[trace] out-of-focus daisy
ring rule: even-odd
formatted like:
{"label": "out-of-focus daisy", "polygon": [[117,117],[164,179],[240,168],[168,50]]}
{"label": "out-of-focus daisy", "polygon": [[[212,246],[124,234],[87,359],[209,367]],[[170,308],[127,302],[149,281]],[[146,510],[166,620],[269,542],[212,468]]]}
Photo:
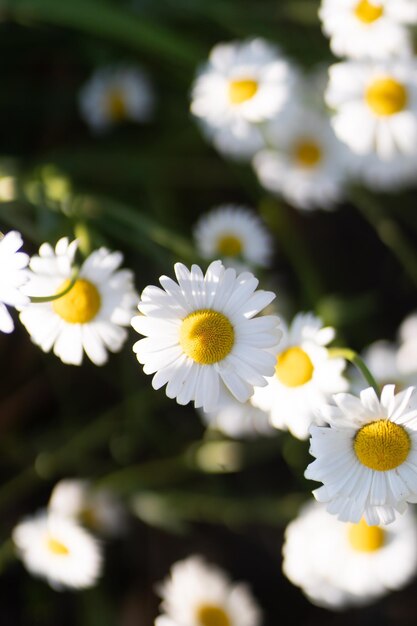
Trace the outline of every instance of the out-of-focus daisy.
{"label": "out-of-focus daisy", "polygon": [[390,524],[395,518],[396,512],[404,513],[408,502],[417,502],[417,407],[413,394],[416,388],[410,387],[395,395],[394,385],[385,385],[379,399],[373,387],[362,391],[359,398],[350,394],[337,394],[333,396],[336,405],[322,406],[321,417],[331,426],[311,426],[310,453],[317,459],[306,468],[305,476],[309,479],[322,482],[323,486],[313,492],[316,499],[327,504],[327,511],[336,515],[341,521],[359,522],[363,515],[369,525]]}
{"label": "out-of-focus daisy", "polygon": [[227,266],[239,267],[246,263],[249,267],[258,266],[268,267],[272,253],[272,240],[271,235],[255,212],[245,207],[236,205],[222,205],[205,214],[199,219],[194,228],[194,236],[199,254],[204,258],[212,260],[220,257]]}
{"label": "out-of-focus daisy", "polygon": [[358,155],[350,160],[350,165],[352,173],[352,178],[374,191],[384,193],[397,193],[403,189],[414,188],[417,184],[417,155],[413,154],[397,154],[392,158],[388,160],[381,159],[375,154],[368,154],[366,155]]}
{"label": "out-of-focus daisy", "polygon": [[153,106],[153,91],[147,75],[140,68],[124,66],[111,66],[98,69],[80,91],[79,102],[81,113],[86,122],[96,131],[103,131],[124,121],[145,122],[150,118]]}
{"label": "out-of-focus daisy", "polygon": [[405,25],[417,22],[417,8],[414,0],[322,0],[319,13],[324,33],[330,37],[330,46],[334,54],[342,57],[384,59],[395,56],[412,55],[412,46],[410,34]]}
{"label": "out-of-focus daisy", "polygon": [[70,519],[41,511],[41,512],[20,522],[13,530],[13,540],[20,558],[29,572],[33,574],[47,579],[50,585],[56,588],[85,588],[93,586],[101,574],[103,561],[101,545],[89,533]]}
{"label": "out-of-focus daisy", "polygon": [[417,573],[417,525],[413,512],[410,510],[388,526],[368,526],[363,519],[357,524],[343,523],[327,513],[323,506],[313,501],[304,505],[299,514],[286,528],[283,547],[283,572],[294,585],[300,587],[313,604],[335,610],[341,610],[351,607],[368,605],[392,591],[404,587]]}
{"label": "out-of-focus daisy", "polygon": [[322,321],[311,313],[303,314],[296,315],[289,329],[283,324],[284,335],[279,347],[274,376],[268,379],[268,385],[263,388],[256,388],[251,400],[253,404],[269,414],[272,425],[276,428],[289,431],[298,439],[307,439],[311,423],[324,423],[317,415],[317,409],[329,400],[331,394],[348,389],[348,384],[343,375],[346,360],[339,358],[330,358],[328,350],[325,346],[334,339],[335,331],[330,327],[323,327]]}
{"label": "out-of-focus daisy", "polygon": [[23,243],[22,238],[20,233],[16,231],[10,231],[3,236],[0,240],[0,265],[1,269],[0,276],[0,331],[6,333],[11,333],[14,328],[14,322],[6,306],[19,307],[26,306],[29,302],[29,298],[23,294],[21,288],[27,280],[28,276],[26,267],[27,267],[29,259],[28,255],[19,251]]}
{"label": "out-of-focus daisy", "polygon": [[404,319],[399,328],[398,334],[399,336],[399,346],[397,358],[398,366],[400,370],[404,375],[412,377],[413,379],[417,377],[417,312],[412,312]]}
{"label": "out-of-focus daisy", "polygon": [[349,145],[353,152],[360,154],[375,153],[380,159],[389,160],[398,154],[417,154],[417,66],[416,61],[403,61],[387,63],[348,62],[335,64],[329,68],[329,81],[325,96],[328,105],[335,110],[332,120],[333,126],[338,137]]}
{"label": "out-of-focus daisy", "polygon": [[280,319],[273,315],[255,316],[275,298],[274,293],[256,289],[259,281],[250,273],[246,272],[236,275],[234,268],[225,268],[220,261],[214,261],[208,266],[205,276],[199,266],[195,265],[189,270],[181,263],[174,264],[178,283],[166,276],[159,278],[162,288],[151,286],[144,288],[138,308],[142,314],[133,318],[132,325],[135,330],[146,337],[134,344],[133,349],[146,374],[154,374],[152,383],[155,390],[167,384],[166,395],[184,405],[193,400],[195,407],[208,411],[217,410],[221,385],[225,385],[238,401],[245,402],[251,396],[255,385],[261,386],[266,384],[266,377],[274,372],[275,356],[269,351],[276,349],[282,333],[278,326]]}
{"label": "out-of-focus daisy", "polygon": [[158,624],[170,624],[170,620],[178,626],[259,626],[261,619],[261,612],[248,586],[243,582],[233,583],[222,569],[205,562],[203,558],[197,555],[175,563],[172,567],[169,577],[159,585],[157,590],[162,599],[161,608],[165,614],[159,618]]}
{"label": "out-of-focus daisy", "polygon": [[237,158],[250,158],[263,144],[262,133],[258,125],[278,114],[288,99],[295,81],[295,72],[277,48],[261,38],[217,44],[211,51],[208,63],[201,68],[193,84],[192,93],[191,112],[202,122],[202,128],[221,152]]}
{"label": "out-of-focus daisy", "polygon": [[[120,252],[112,252],[104,248],[100,248],[89,255],[81,265],[75,284],[64,296],[50,302],[30,304],[21,311],[19,318],[31,336],[32,341],[45,352],[52,350],[64,363],[78,365],[83,361],[83,350],[94,364],[103,365],[108,359],[107,351],[116,352],[121,349],[127,337],[127,330],[123,327],[129,325],[138,299],[133,287],[133,273],[129,270],[118,270],[124,258]],[[25,293],[35,296],[48,296],[61,293],[69,286],[74,267],[74,258],[77,247],[77,240],[69,243],[67,238],[61,238],[54,249],[47,242],[39,248],[39,256],[32,256],[29,265],[31,271],[29,280],[25,287]]]}
{"label": "out-of-focus daisy", "polygon": [[276,120],[265,127],[265,136],[268,142],[268,147],[258,152],[253,159],[253,166],[260,182],[266,189],[285,198],[289,203],[300,209],[331,209],[344,197],[344,185],[346,181],[346,165],[347,149],[336,137],[327,117],[299,107],[297,112],[292,111],[284,121]]}

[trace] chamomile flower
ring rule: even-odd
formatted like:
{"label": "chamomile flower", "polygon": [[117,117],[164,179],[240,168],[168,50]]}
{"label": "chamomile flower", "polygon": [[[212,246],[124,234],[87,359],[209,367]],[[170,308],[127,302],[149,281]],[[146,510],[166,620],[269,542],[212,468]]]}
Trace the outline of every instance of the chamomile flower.
{"label": "chamomile flower", "polygon": [[187,559],[174,563],[169,576],[159,586],[157,590],[162,599],[161,605],[164,615],[159,618],[158,624],[168,624],[172,623],[178,626],[259,626],[261,619],[261,612],[247,584],[239,582],[232,582],[226,574],[219,568],[206,562],[203,558],[197,555],[193,555]]}
{"label": "chamomile flower", "polygon": [[319,15],[324,33],[330,37],[330,46],[334,54],[342,57],[384,59],[412,54],[412,41],[406,25],[417,22],[417,8],[414,0],[322,0]]}
{"label": "chamomile flower", "polygon": [[404,513],[408,502],[417,502],[417,408],[414,396],[415,387],[410,387],[398,394],[394,394],[394,385],[384,385],[380,399],[372,387],[362,391],[359,398],[350,394],[337,394],[332,397],[336,405],[323,406],[320,412],[323,419],[328,422],[329,426],[311,426],[310,453],[317,459],[306,468],[305,476],[312,480],[323,482],[323,486],[312,492],[318,501],[326,503],[328,512],[334,514],[342,521],[359,522],[363,515],[369,525],[387,524],[393,522],[397,513]]}
{"label": "chamomile flower", "polygon": [[23,293],[21,288],[27,280],[27,267],[29,259],[28,255],[19,251],[23,243],[22,238],[20,233],[16,231],[10,231],[4,235],[0,242],[0,265],[1,269],[0,278],[0,331],[4,333],[11,333],[14,328],[14,322],[6,306],[19,307],[26,306],[29,302],[29,298]]}
{"label": "chamomile flower", "polygon": [[58,589],[65,588],[85,588],[93,586],[101,575],[103,562],[101,545],[89,533],[70,519],[41,511],[37,514],[22,521],[14,528],[12,537],[19,556],[29,572],[37,576],[47,579],[50,585]]}
{"label": "chamomile flower", "polygon": [[199,71],[192,88],[191,112],[200,120],[203,130],[220,152],[236,158],[250,158],[263,144],[263,137],[259,124],[277,115],[282,109],[288,99],[296,79],[296,73],[277,48],[261,38],[217,44],[211,51],[208,62]]}
{"label": "chamomile flower", "polygon": [[[75,284],[65,295],[52,301],[41,303],[31,303],[20,312],[20,320],[30,334],[32,341],[45,352],[52,350],[64,363],[78,365],[82,363],[84,351],[94,364],[102,365],[108,360],[108,351],[115,352],[120,351],[127,337],[127,329],[123,326],[129,326],[138,299],[133,286],[133,275],[131,271],[118,269],[124,258],[120,252],[112,252],[103,247],[89,254],[80,267]],[[35,296],[48,296],[61,293],[69,286],[74,269],[74,258],[77,248],[77,240],[69,243],[67,238],[61,238],[54,249],[47,242],[39,248],[39,256],[33,256],[29,262],[30,272],[29,280],[25,287],[25,293]]]}
{"label": "chamomile flower", "polygon": [[125,121],[146,122],[150,117],[153,106],[153,92],[147,75],[140,68],[125,66],[108,66],[97,70],[80,91],[79,100],[80,111],[85,120],[93,130],[101,132]]}
{"label": "chamomile flower", "polygon": [[343,199],[346,174],[347,153],[346,148],[336,137],[327,117],[316,112],[299,107],[297,111],[293,110],[283,122],[279,120],[273,121],[265,127],[265,135],[268,141],[268,147],[258,152],[253,159],[253,167],[261,184],[271,192],[286,199],[294,207],[305,210],[316,209],[331,209]]}
{"label": "chamomile flower", "polygon": [[389,161],[399,154],[417,154],[417,63],[413,60],[381,63],[347,62],[332,65],[329,69],[329,81],[325,94],[326,103],[334,110],[332,124],[337,136],[343,141],[357,154],[376,154],[380,159]]}
{"label": "chamomile flower", "polygon": [[301,313],[296,315],[289,329],[282,323],[284,333],[276,360],[275,373],[268,381],[268,385],[263,388],[256,388],[251,401],[253,405],[267,412],[274,427],[283,430],[288,430],[296,437],[303,440],[308,438],[310,425],[314,423],[325,423],[317,417],[317,409],[329,400],[331,394],[348,389],[348,384],[343,375],[345,360],[341,358],[330,358],[326,345],[334,339],[335,331],[330,327],[323,327],[322,320],[310,313]]}
{"label": "chamomile flower", "polygon": [[245,402],[252,394],[255,385],[261,386],[266,384],[266,377],[274,372],[275,355],[270,352],[276,350],[280,339],[279,318],[273,315],[255,316],[275,298],[274,293],[256,289],[259,281],[247,271],[237,275],[233,268],[225,268],[220,261],[214,261],[208,266],[205,276],[199,266],[195,265],[189,271],[181,262],[174,265],[178,283],[166,276],[159,278],[162,288],[149,286],[144,289],[138,307],[141,315],[132,318],[132,327],[146,338],[135,343],[133,349],[146,374],[154,374],[152,383],[155,390],[167,384],[166,393],[169,398],[176,398],[178,403],[184,405],[193,400],[195,407],[208,411],[217,410],[220,390],[224,386],[241,402]]}
{"label": "chamomile flower", "polygon": [[298,586],[313,604],[333,610],[340,610],[368,605],[391,592],[402,588],[415,577],[417,570],[417,524],[413,513],[410,509],[402,516],[387,526],[369,526],[363,519],[358,523],[345,523],[328,514],[322,504],[313,501],[304,505],[299,514],[286,528],[283,547],[283,572],[294,585]]}
{"label": "chamomile flower", "polygon": [[210,260],[221,258],[226,265],[239,268],[243,264],[252,267],[261,266],[265,267],[269,265],[272,253],[272,237],[257,214],[247,207],[236,205],[222,205],[206,213],[199,219],[194,228],[194,236],[199,254],[204,258]]}

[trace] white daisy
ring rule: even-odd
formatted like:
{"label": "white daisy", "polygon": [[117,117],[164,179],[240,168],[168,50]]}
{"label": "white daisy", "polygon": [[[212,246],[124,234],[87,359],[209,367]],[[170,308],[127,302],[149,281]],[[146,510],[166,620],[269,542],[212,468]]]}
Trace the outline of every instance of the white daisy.
{"label": "white daisy", "polygon": [[417,7],[414,0],[322,0],[319,13],[324,33],[330,37],[330,46],[334,54],[342,57],[384,59],[396,56],[406,56],[412,54],[412,43],[410,34],[405,25],[417,22]]}
{"label": "white daisy", "polygon": [[253,159],[253,167],[261,184],[270,191],[285,198],[290,204],[300,209],[331,209],[343,199],[346,179],[347,149],[336,137],[327,117],[311,110],[299,107],[290,112],[284,121],[276,120],[265,126],[265,135],[269,146],[258,152]]}
{"label": "white daisy", "polygon": [[[108,359],[107,351],[116,352],[121,349],[127,337],[127,330],[122,326],[129,326],[138,299],[133,286],[133,273],[129,270],[118,270],[124,258],[120,252],[111,252],[105,248],[100,248],[89,255],[81,266],[75,283],[67,294],[50,302],[30,304],[21,311],[19,318],[31,336],[32,341],[45,352],[52,350],[64,363],[78,365],[83,361],[83,350],[94,364],[103,365]],[[47,296],[60,293],[69,285],[73,271],[77,242],[63,238],[58,241],[55,251],[47,242],[40,247],[39,256],[33,256],[30,261],[30,276],[24,292],[33,296]]]}
{"label": "white daisy", "polygon": [[359,398],[350,394],[337,394],[333,396],[336,405],[322,406],[321,415],[331,426],[311,426],[310,453],[317,459],[306,468],[305,477],[322,482],[323,486],[313,492],[318,501],[327,503],[327,510],[343,521],[359,522],[363,515],[369,525],[392,523],[397,513],[404,513],[408,502],[417,502],[417,405],[413,394],[416,388],[410,387],[395,395],[393,385],[384,385],[380,400],[371,387],[362,391]]}
{"label": "white daisy", "polygon": [[283,430],[288,430],[298,439],[308,439],[309,429],[312,423],[326,423],[317,416],[317,409],[328,400],[333,393],[346,390],[348,384],[342,373],[345,367],[345,360],[340,358],[330,358],[326,345],[334,339],[335,331],[330,327],[323,327],[322,320],[310,313],[296,315],[289,329],[283,324],[284,335],[279,347],[274,376],[268,379],[268,385],[263,388],[256,388],[251,400],[254,405],[267,412],[274,427]]}
{"label": "white daisy", "polygon": [[120,66],[110,66],[98,69],[80,91],[79,98],[79,104],[81,113],[86,122],[96,131],[103,131],[124,121],[145,122],[150,118],[153,106],[153,92],[148,78],[142,70],[136,67]]}
{"label": "white daisy", "polygon": [[313,604],[333,610],[340,610],[367,605],[395,590],[402,588],[414,577],[417,571],[417,525],[413,512],[409,510],[389,526],[368,526],[363,519],[357,524],[343,523],[327,513],[323,506],[313,501],[304,505],[297,518],[290,523],[285,530],[282,568],[284,573],[291,582],[300,588]]}
{"label": "white daisy", "polygon": [[275,356],[269,352],[277,347],[281,336],[278,317],[270,315],[254,317],[275,298],[275,294],[261,290],[255,291],[259,281],[248,271],[237,275],[233,268],[225,268],[220,261],[214,261],[208,266],[205,276],[198,265],[193,265],[190,272],[181,262],[174,265],[178,284],[165,275],[160,278],[162,288],[151,286],[144,288],[138,308],[142,315],[133,318],[132,325],[136,331],[146,336],[134,345],[133,349],[146,374],[154,374],[152,383],[155,390],[167,384],[166,395],[184,405],[193,400],[195,406],[209,412],[217,409],[221,385],[225,385],[238,401],[244,402],[251,396],[255,385],[261,386],[266,384],[266,377],[274,372]]}
{"label": "white daisy", "polygon": [[415,60],[403,61],[387,63],[347,62],[332,65],[329,69],[329,81],[325,96],[328,105],[335,110],[332,121],[337,136],[351,148],[353,152],[360,154],[376,154],[381,160],[391,160],[398,154],[417,154],[417,64]]}
{"label": "white daisy", "polygon": [[195,555],[174,564],[171,569],[170,576],[158,587],[157,591],[162,598],[161,607],[165,614],[159,618],[158,624],[167,626],[172,623],[178,626],[259,626],[261,619],[261,612],[247,585],[243,583],[234,583],[229,578],[220,568],[206,563],[202,557]]}
{"label": "white daisy", "polygon": [[384,193],[397,193],[403,189],[414,188],[417,183],[417,155],[413,154],[397,154],[392,158],[388,160],[382,159],[375,154],[369,154],[365,155],[355,155],[351,160],[352,177],[370,189],[377,192]]}
{"label": "white daisy", "polygon": [[11,333],[14,328],[14,322],[6,306],[19,307],[26,306],[29,302],[29,298],[23,294],[21,288],[27,280],[28,276],[26,268],[28,264],[29,258],[27,254],[18,251],[23,244],[22,238],[20,233],[16,231],[10,231],[4,235],[0,242],[0,265],[1,269],[0,276],[0,331],[6,333]]}
{"label": "white daisy", "polygon": [[289,97],[296,74],[290,65],[277,48],[261,38],[217,44],[211,51],[208,63],[199,71],[192,88],[191,112],[202,122],[202,128],[220,152],[238,158],[250,158],[263,144],[262,132],[258,124],[276,116],[281,110]]}
{"label": "white daisy", "polygon": [[222,205],[201,216],[194,228],[194,236],[199,254],[204,258],[210,260],[221,258],[227,266],[239,267],[246,263],[249,267],[258,266],[267,267],[270,263],[272,252],[272,237],[257,214],[249,208],[237,205]]}
{"label": "white daisy", "polygon": [[93,586],[101,574],[103,561],[101,545],[88,532],[69,519],[41,511],[41,512],[20,522],[13,530],[13,540],[19,555],[27,570],[33,574],[47,579],[50,585],[56,588],[85,588]]}

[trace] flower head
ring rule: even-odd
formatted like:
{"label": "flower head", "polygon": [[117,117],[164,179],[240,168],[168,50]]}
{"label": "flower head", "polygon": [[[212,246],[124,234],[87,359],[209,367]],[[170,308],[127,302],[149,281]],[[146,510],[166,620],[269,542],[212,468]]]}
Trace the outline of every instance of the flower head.
{"label": "flower head", "polygon": [[28,274],[26,269],[29,259],[28,255],[19,251],[23,243],[20,233],[16,231],[9,231],[0,241],[0,265],[1,269],[0,278],[0,331],[6,333],[11,333],[14,328],[14,322],[6,306],[19,307],[26,306],[29,302],[29,298],[23,293],[21,288],[28,279]]}

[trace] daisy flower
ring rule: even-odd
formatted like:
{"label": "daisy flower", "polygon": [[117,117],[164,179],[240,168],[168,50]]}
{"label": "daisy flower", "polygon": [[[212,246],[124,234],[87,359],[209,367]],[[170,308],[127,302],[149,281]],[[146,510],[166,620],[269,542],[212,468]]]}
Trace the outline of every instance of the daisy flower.
{"label": "daisy flower", "polygon": [[280,112],[290,95],[296,74],[292,67],[275,46],[260,38],[217,44],[211,51],[208,62],[200,70],[192,86],[191,111],[201,122],[203,130],[220,152],[236,158],[250,158],[263,144],[262,134],[259,124],[274,117]]}
{"label": "daisy flower", "polygon": [[402,61],[381,63],[349,62],[334,64],[329,69],[329,81],[325,94],[326,103],[334,110],[332,124],[337,135],[344,142],[357,154],[376,154],[381,160],[391,160],[398,154],[416,154],[417,138],[417,66],[416,61]]}
{"label": "daisy flower", "polygon": [[101,574],[103,561],[101,545],[85,530],[69,519],[42,511],[37,514],[22,521],[14,528],[12,537],[19,556],[30,573],[40,577],[46,578],[51,586],[58,589],[67,588],[85,588],[93,586]]}
{"label": "daisy flower", "polygon": [[[64,363],[78,365],[83,361],[83,350],[94,364],[103,365],[108,359],[107,351],[116,352],[121,349],[127,337],[127,330],[122,326],[129,326],[138,298],[133,287],[133,273],[129,270],[119,270],[123,257],[120,252],[111,252],[103,247],[90,254],[80,267],[75,284],[65,295],[55,300],[43,303],[31,303],[20,312],[20,320],[30,334],[32,341],[45,352],[52,350]],[[24,292],[34,296],[48,296],[61,293],[69,286],[74,269],[74,258],[77,248],[77,240],[69,243],[67,238],[61,238],[54,249],[47,242],[39,248],[39,256],[33,256],[29,262],[30,274],[29,279]]]}
{"label": "daisy flower", "polygon": [[279,346],[279,352],[276,359],[275,373],[268,381],[268,385],[263,388],[256,388],[251,400],[253,405],[267,412],[274,427],[283,430],[288,430],[296,437],[303,440],[308,438],[310,425],[314,423],[326,423],[317,416],[317,409],[329,400],[331,394],[348,389],[348,384],[342,373],[347,362],[341,358],[330,358],[326,345],[334,339],[335,331],[330,327],[323,327],[322,320],[310,313],[300,313],[295,316],[289,329],[282,323],[284,335]]}
{"label": "daisy flower", "polygon": [[11,333],[14,328],[14,322],[6,306],[19,307],[26,306],[29,302],[29,298],[23,294],[21,288],[27,280],[28,277],[26,268],[28,264],[29,258],[27,254],[19,251],[23,243],[22,238],[20,233],[16,231],[10,231],[4,235],[0,241],[0,265],[1,269],[0,278],[0,331],[6,333]]}
{"label": "daisy flower", "polygon": [[226,265],[240,268],[241,265],[246,263],[249,267],[254,266],[267,267],[270,263],[272,252],[272,237],[257,214],[249,208],[236,205],[222,205],[206,213],[199,219],[194,228],[194,237],[199,254],[204,258],[210,260],[221,257]]}
{"label": "daisy flower", "polygon": [[181,262],[174,265],[178,283],[165,275],[160,278],[161,287],[149,286],[144,289],[138,308],[141,314],[132,319],[132,325],[135,330],[146,337],[134,344],[133,349],[146,374],[154,374],[152,383],[155,390],[167,384],[166,393],[169,398],[176,398],[179,404],[185,405],[193,400],[195,406],[209,412],[217,409],[221,387],[226,386],[238,401],[245,402],[251,396],[255,385],[261,386],[266,384],[266,377],[274,372],[275,356],[269,351],[276,349],[281,336],[278,317],[271,315],[255,316],[275,298],[274,293],[256,289],[258,281],[250,272],[244,272],[237,275],[233,268],[225,268],[220,261],[214,261],[208,266],[205,276],[199,266],[195,265],[189,271]]}
{"label": "daisy flower", "polygon": [[82,117],[94,131],[104,131],[115,125],[128,120],[136,122],[146,122],[150,117],[153,105],[153,92],[148,78],[142,70],[136,67],[120,66],[111,66],[98,69],[80,91],[79,98],[79,104]]}
{"label": "daisy flower", "polygon": [[385,59],[396,56],[412,55],[412,43],[410,34],[405,25],[417,22],[417,8],[414,0],[322,0],[319,13],[324,33],[330,37],[330,46],[334,54],[338,56],[358,59],[362,58]]}
{"label": "daisy flower", "polygon": [[405,586],[417,573],[417,525],[414,515],[410,510],[388,526],[369,526],[363,519],[358,523],[343,523],[327,513],[323,506],[313,501],[303,506],[297,518],[287,526],[284,537],[282,571],[294,585],[298,586],[313,604],[333,610],[341,610],[368,605],[391,592]]}
{"label": "daisy flower", "polygon": [[221,569],[205,562],[203,558],[196,554],[186,559],[175,563],[172,567],[169,577],[159,585],[157,591],[162,598],[161,607],[165,614],[159,618],[158,624],[175,624],[179,626],[260,626],[261,616],[260,610],[248,587],[245,583],[233,583]]}
{"label": "daisy flower", "polygon": [[363,515],[369,525],[392,523],[397,513],[404,513],[408,502],[417,502],[417,408],[413,394],[416,388],[410,387],[395,395],[393,385],[384,385],[380,399],[372,387],[362,391],[359,398],[350,394],[337,394],[333,396],[336,405],[323,406],[320,413],[330,426],[311,426],[310,452],[316,459],[305,470],[306,478],[322,482],[323,486],[313,492],[316,499],[327,504],[327,511],[336,515],[341,521],[359,522]]}

